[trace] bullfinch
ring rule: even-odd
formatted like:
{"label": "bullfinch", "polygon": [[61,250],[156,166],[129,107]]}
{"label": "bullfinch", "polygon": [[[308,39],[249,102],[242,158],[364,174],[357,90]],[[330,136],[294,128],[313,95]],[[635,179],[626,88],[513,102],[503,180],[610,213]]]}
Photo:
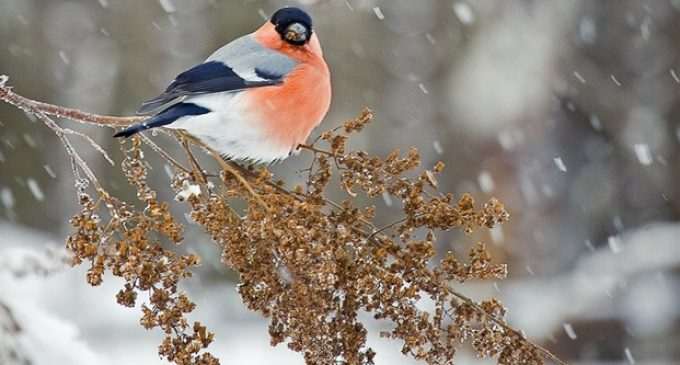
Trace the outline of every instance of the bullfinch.
{"label": "bullfinch", "polygon": [[318,39],[312,28],[312,19],[305,11],[294,7],[286,7],[275,12],[271,19],[254,32],[238,38],[214,52],[205,62],[180,73],[162,94],[143,103],[138,111],[139,115],[151,115],[144,122],[133,125],[117,133],[113,137],[128,137],[145,130],[160,127],[184,130],[227,158],[259,162],[270,162],[286,158],[300,144],[305,142],[311,132],[321,121],[329,109],[331,98],[330,74]]}

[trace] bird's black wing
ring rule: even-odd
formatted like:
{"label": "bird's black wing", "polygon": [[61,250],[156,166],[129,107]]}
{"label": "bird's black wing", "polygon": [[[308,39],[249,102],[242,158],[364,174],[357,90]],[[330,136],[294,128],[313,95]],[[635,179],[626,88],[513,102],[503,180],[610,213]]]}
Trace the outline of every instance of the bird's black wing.
{"label": "bird's black wing", "polygon": [[186,96],[199,94],[241,90],[254,87],[275,85],[281,83],[280,77],[271,76],[268,80],[260,77],[256,80],[247,80],[237,74],[233,69],[222,62],[218,61],[208,61],[208,62],[198,65],[178,75],[162,94],[143,103],[136,114],[148,114],[158,111],[161,107],[169,105]]}

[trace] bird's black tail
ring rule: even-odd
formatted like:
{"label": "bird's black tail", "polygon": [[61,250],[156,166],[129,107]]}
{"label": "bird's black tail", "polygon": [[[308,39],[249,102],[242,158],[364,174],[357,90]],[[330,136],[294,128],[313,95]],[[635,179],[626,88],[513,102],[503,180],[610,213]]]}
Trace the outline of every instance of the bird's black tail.
{"label": "bird's black tail", "polygon": [[180,103],[169,107],[156,115],[141,123],[133,125],[115,134],[114,137],[122,137],[126,138],[145,130],[162,126],[169,124],[184,116],[199,115],[209,113],[211,110],[192,103]]}

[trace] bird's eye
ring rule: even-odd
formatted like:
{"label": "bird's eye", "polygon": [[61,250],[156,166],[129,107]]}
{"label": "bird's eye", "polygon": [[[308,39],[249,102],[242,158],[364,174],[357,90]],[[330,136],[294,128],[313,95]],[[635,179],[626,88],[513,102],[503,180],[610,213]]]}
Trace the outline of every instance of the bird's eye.
{"label": "bird's eye", "polygon": [[291,43],[296,44],[303,44],[308,40],[308,35],[307,28],[303,24],[295,22],[289,25],[285,30],[283,35],[285,39]]}

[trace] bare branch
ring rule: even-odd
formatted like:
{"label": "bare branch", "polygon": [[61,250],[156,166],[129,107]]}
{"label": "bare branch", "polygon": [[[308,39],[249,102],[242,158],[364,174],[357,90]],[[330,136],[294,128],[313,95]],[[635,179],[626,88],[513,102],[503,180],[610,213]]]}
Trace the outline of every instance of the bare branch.
{"label": "bare branch", "polygon": [[13,92],[11,87],[5,85],[9,78],[5,75],[0,75],[0,100],[4,101],[32,114],[38,112],[57,117],[64,118],[83,123],[94,125],[113,127],[124,127],[141,121],[147,118],[138,116],[128,117],[106,116],[83,112],[77,109],[63,107],[26,98]]}

